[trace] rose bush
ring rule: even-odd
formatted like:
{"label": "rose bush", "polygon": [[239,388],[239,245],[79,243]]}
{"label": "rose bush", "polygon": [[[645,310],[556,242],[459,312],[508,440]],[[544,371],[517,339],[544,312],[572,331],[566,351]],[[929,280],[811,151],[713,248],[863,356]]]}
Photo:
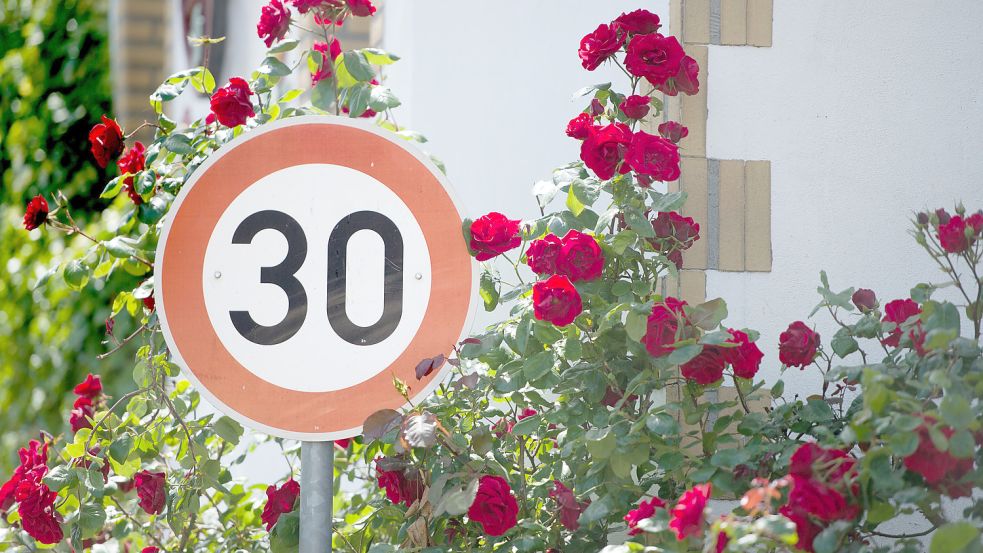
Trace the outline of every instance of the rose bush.
{"label": "rose bush", "polygon": [[[676,123],[649,134],[641,117],[656,118],[663,108],[657,94],[695,94],[700,70],[675,38],[662,35],[658,16],[638,9],[601,25],[581,41],[579,56],[586,70],[617,63],[629,77],[624,94],[609,82],[584,89],[585,105],[565,131],[581,142],[581,159],[558,169],[534,189],[542,217],[524,222],[495,212],[465,223],[463,243],[482,264],[480,294],[488,311],[507,305],[503,319],[483,332],[418,362],[418,378],[448,363],[454,375],[431,398],[405,412],[381,411],[366,419],[363,435],[338,446],[337,480],[352,483],[336,509],[335,550],[381,553],[391,551],[784,551],[924,551],[980,551],[983,358],[981,354],[983,213],[932,211],[916,215],[913,234],[961,298],[952,302],[935,297],[943,284],[918,283],[908,297],[881,303],[870,289],[834,291],[822,273],[819,306],[839,328],[826,342],[806,321],[793,321],[775,344],[760,344],[757,333],[727,319],[726,304],[720,298],[693,305],[663,292],[701,232],[697,222],[679,213],[686,196],[663,185],[679,176],[678,145],[687,133]],[[76,225],[65,197],[52,196],[53,208],[29,207],[24,225],[79,236],[93,245],[85,257],[63,262],[62,279],[78,288],[122,272],[146,279],[114,301],[114,316],[136,318],[139,331],[118,340],[106,322],[110,351],[133,340],[141,343],[133,373],[136,389],[118,398],[106,396],[95,376],[77,386],[70,433],[46,433],[20,451],[21,464],[0,489],[4,524],[0,548],[33,547],[37,541],[76,551],[96,542],[145,551],[296,549],[298,485],[294,473],[252,490],[232,480],[229,468],[245,456],[235,449],[244,431],[229,418],[199,413],[200,397],[172,363],[160,337],[151,293],[154,250],[162,218],[187,176],[224,142],[273,119],[311,113],[378,114],[377,123],[408,139],[420,138],[393,123],[389,111],[399,104],[373,68],[396,60],[381,50],[336,51],[314,45],[301,71],[316,76],[308,108],[289,105],[303,90],[273,97],[273,85],[292,71],[276,56],[299,45],[282,33],[283,20],[310,13],[325,45],[333,43],[332,29],[347,18],[371,16],[375,8],[364,0],[272,0],[256,31],[272,47],[260,70],[219,90],[206,67],[172,75],[151,98],[158,115],[155,141],[119,162],[120,175],[101,194],[130,210],[120,226],[91,235]],[[781,379],[768,387],[756,376],[764,363],[822,373],[824,385],[806,398],[785,398]],[[181,131],[164,114],[163,105],[190,87],[212,97],[211,112]],[[105,118],[92,146],[103,166],[123,154],[129,136]],[[904,514],[917,529],[899,534],[884,527]],[[289,462],[296,462],[296,445],[279,441]],[[414,383],[393,380],[405,398]]]}

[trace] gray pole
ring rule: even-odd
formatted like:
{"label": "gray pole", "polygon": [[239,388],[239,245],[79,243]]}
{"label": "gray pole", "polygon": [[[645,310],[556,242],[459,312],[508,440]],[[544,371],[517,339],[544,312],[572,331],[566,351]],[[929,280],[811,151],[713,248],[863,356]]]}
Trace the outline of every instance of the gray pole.
{"label": "gray pole", "polygon": [[301,448],[300,534],[299,553],[330,553],[332,549],[333,468],[334,458],[334,444],[331,440],[323,442],[302,442]]}

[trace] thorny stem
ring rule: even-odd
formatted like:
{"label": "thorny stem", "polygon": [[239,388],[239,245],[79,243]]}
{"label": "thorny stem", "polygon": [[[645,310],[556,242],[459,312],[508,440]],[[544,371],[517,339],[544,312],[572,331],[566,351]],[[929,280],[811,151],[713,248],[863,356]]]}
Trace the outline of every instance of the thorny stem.
{"label": "thorny stem", "polygon": [[115,353],[121,349],[129,342],[139,334],[147,328],[147,322],[142,325],[131,334],[122,340],[118,342],[116,346],[111,350],[105,353],[101,354],[96,357],[99,361],[100,360],[104,359]]}
{"label": "thorny stem", "polygon": [[123,395],[118,399],[96,423],[92,428],[89,437],[86,442],[85,451],[88,452],[90,448],[93,439],[98,429],[102,426],[105,421],[114,410],[125,401],[135,396],[148,391],[148,388],[141,388]]}
{"label": "thorny stem", "polygon": [[[112,502],[119,510],[133,525],[135,530],[141,530],[146,526],[138,521],[129,513],[125,510],[116,497],[109,495],[109,497]],[[159,549],[164,550],[164,545],[153,533],[147,533],[147,536]]]}

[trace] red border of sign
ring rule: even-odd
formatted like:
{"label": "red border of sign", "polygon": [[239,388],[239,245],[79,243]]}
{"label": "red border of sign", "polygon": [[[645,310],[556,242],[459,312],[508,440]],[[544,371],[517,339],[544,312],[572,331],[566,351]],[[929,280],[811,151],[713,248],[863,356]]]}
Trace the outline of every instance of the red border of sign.
{"label": "red border of sign", "polygon": [[[303,116],[271,123],[243,134],[214,152],[195,172],[179,193],[166,219],[157,250],[155,291],[157,314],[174,360],[217,408],[247,426],[277,436],[308,441],[334,440],[360,434],[363,421],[377,409],[405,407],[403,398],[393,388],[394,375],[410,386],[410,396],[415,404],[429,394],[448,372],[449,364],[420,381],[416,380],[415,367],[421,359],[448,352],[470,329],[475,306],[476,272],[460,233],[462,212],[446,179],[428,158],[408,145],[405,141],[368,123],[328,116]],[[203,286],[205,250],[220,215],[241,192],[266,175],[288,167],[314,163],[346,166],[374,177],[395,192],[417,218],[431,253],[432,280],[431,300],[417,334],[400,356],[386,369],[366,381],[342,390],[323,392],[303,392],[282,388],[259,378],[235,360],[216,335],[205,308]],[[332,363],[331,351],[312,351],[311,356],[322,359],[325,370],[347,370]]]}

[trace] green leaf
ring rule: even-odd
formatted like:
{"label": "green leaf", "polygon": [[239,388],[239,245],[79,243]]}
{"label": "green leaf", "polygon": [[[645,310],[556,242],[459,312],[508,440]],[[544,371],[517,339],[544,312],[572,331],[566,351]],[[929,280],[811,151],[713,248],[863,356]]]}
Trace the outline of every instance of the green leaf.
{"label": "green leaf", "polygon": [[574,192],[574,186],[569,186],[566,201],[566,206],[574,216],[579,216],[584,210],[586,206],[579,199]]}
{"label": "green leaf", "polygon": [[242,426],[236,421],[226,416],[223,416],[215,422],[214,427],[215,432],[224,440],[233,445],[237,445],[244,431]]}
{"label": "green leaf", "polygon": [[975,442],[971,433],[964,429],[955,432],[950,439],[949,444],[949,451],[954,457],[962,459],[969,459],[974,455],[975,449]]}
{"label": "green leaf", "polygon": [[744,463],[750,459],[750,451],[745,448],[733,448],[721,449],[714,453],[709,462],[714,466],[721,468],[731,469],[740,464]]}
{"label": "green leaf", "polygon": [[289,75],[291,72],[290,68],[285,64],[276,58],[271,56],[266,58],[259,67],[258,72],[276,77],[283,77]]}
{"label": "green leaf", "polygon": [[119,175],[108,182],[101,193],[99,198],[106,199],[110,199],[116,197],[122,189],[124,179]]}
{"label": "green leaf", "polygon": [[624,213],[627,223],[631,229],[638,233],[639,236],[646,238],[654,237],[655,233],[651,222],[638,208],[627,208]]}
{"label": "green leaf", "polygon": [[81,260],[76,259],[69,262],[65,267],[63,274],[63,278],[68,286],[75,290],[80,290],[85,287],[89,280],[92,271],[90,267]]}
{"label": "green leaf", "polygon": [[648,318],[646,314],[632,310],[628,312],[626,317],[625,328],[628,335],[632,340],[639,341],[643,338],[647,330],[647,322]]}
{"label": "green leaf", "polygon": [[187,135],[174,133],[168,136],[164,141],[163,146],[168,150],[179,155],[185,155],[190,154],[194,151],[191,145],[191,140]]}
{"label": "green leaf", "polygon": [[859,349],[859,345],[855,339],[851,336],[846,328],[841,328],[834,337],[831,342],[832,349],[840,358],[844,358]]}
{"label": "green leaf", "polygon": [[53,491],[58,492],[76,481],[76,476],[74,471],[70,470],[67,465],[57,465],[48,471],[48,472],[43,478],[43,482]]}
{"label": "green leaf", "polygon": [[484,305],[486,311],[492,311],[497,307],[500,295],[497,283],[494,278],[488,271],[481,273],[479,295],[483,299]]}
{"label": "green leaf", "polygon": [[293,50],[298,46],[300,40],[292,39],[287,39],[281,41],[276,45],[271,48],[267,51],[270,54],[281,53]]}
{"label": "green leaf", "polygon": [[809,422],[816,423],[821,423],[833,420],[835,416],[830,406],[825,400],[819,399],[810,399],[802,409],[800,414],[803,419]]}
{"label": "green leaf", "polygon": [[533,433],[539,427],[541,420],[541,415],[532,415],[534,416],[527,417],[515,423],[512,429],[513,434],[521,436],[527,436]]}
{"label": "green leaf", "polygon": [[444,512],[452,516],[460,516],[467,512],[474,501],[477,491],[479,481],[476,477],[466,485],[461,487],[457,487],[444,494],[435,510],[435,515]]}
{"label": "green leaf", "polygon": [[270,551],[273,553],[297,553],[299,545],[299,508],[289,513],[282,514],[279,518],[270,535]]}
{"label": "green leaf", "polygon": [[389,65],[400,59],[399,56],[378,48],[367,48],[359,50],[371,65]]}
{"label": "green leaf", "polygon": [[[321,79],[312,90],[311,97],[311,104],[317,108],[327,112],[335,101],[335,91],[334,84],[332,79]],[[353,80],[352,84],[356,84]]]}
{"label": "green leaf", "polygon": [[668,363],[671,365],[680,365],[689,361],[696,357],[703,349],[701,345],[697,344],[690,344],[676,349],[666,358]]}
{"label": "green leaf", "polygon": [[397,107],[402,104],[399,99],[395,96],[390,88],[385,86],[373,86],[370,91],[369,104],[370,108],[377,112],[382,112],[388,109]]}
{"label": "green leaf", "polygon": [[200,66],[190,78],[190,81],[193,87],[199,92],[203,94],[210,94],[215,90],[216,82],[214,77],[208,68]]}
{"label": "green leaf", "polygon": [[706,302],[689,309],[689,319],[696,327],[709,331],[716,329],[728,314],[726,304],[722,299],[718,298]]}
{"label": "green leaf", "polygon": [[614,451],[616,444],[616,438],[614,434],[609,431],[609,429],[604,429],[601,436],[594,439],[590,439],[590,432],[588,435],[588,440],[586,444],[587,449],[593,458],[598,459],[606,459],[610,457]]}
{"label": "green leaf", "polygon": [[370,81],[375,78],[375,74],[364,53],[359,50],[343,52],[343,57],[344,65],[350,75],[355,79],[359,81],[366,82]]}
{"label": "green leaf", "polygon": [[116,258],[126,258],[137,255],[136,241],[131,238],[120,236],[116,236],[110,240],[102,243],[102,244],[110,255]]}
{"label": "green leaf", "polygon": [[634,244],[638,237],[636,232],[629,230],[624,230],[615,235],[612,242],[612,248],[617,255],[623,255],[626,249],[630,246]]}
{"label": "green leaf", "polygon": [[106,513],[101,504],[93,503],[85,503],[81,505],[79,512],[79,526],[81,530],[83,538],[92,537],[102,530],[106,520]]}
{"label": "green leaf", "polygon": [[368,107],[371,90],[371,86],[366,83],[358,83],[347,91],[346,96],[349,112],[349,117],[354,118],[360,117],[365,112]]}
{"label": "green leaf", "polygon": [[133,440],[132,436],[128,434],[124,434],[124,435],[114,440],[109,448],[109,454],[111,458],[119,463],[124,463],[128,457],[133,447]]}
{"label": "green leaf", "polygon": [[929,553],[957,553],[968,549],[970,545],[974,543],[978,546],[980,531],[973,523],[967,522],[954,522],[945,525],[938,529],[934,534],[930,544]]}
{"label": "green leaf", "polygon": [[553,366],[555,362],[553,351],[543,351],[525,359],[522,368],[523,376],[528,383],[534,381],[545,375]]}
{"label": "green leaf", "polygon": [[667,413],[655,413],[646,418],[646,426],[649,431],[660,436],[674,436],[678,434],[680,429],[679,425],[675,418]]}
{"label": "green leaf", "polygon": [[970,403],[967,398],[960,394],[953,392],[947,392],[941,402],[940,407],[940,412],[945,423],[958,430],[967,428],[975,418]]}
{"label": "green leaf", "polygon": [[781,397],[784,391],[784,383],[782,380],[778,380],[772,387],[770,391],[772,398],[777,398]]}

